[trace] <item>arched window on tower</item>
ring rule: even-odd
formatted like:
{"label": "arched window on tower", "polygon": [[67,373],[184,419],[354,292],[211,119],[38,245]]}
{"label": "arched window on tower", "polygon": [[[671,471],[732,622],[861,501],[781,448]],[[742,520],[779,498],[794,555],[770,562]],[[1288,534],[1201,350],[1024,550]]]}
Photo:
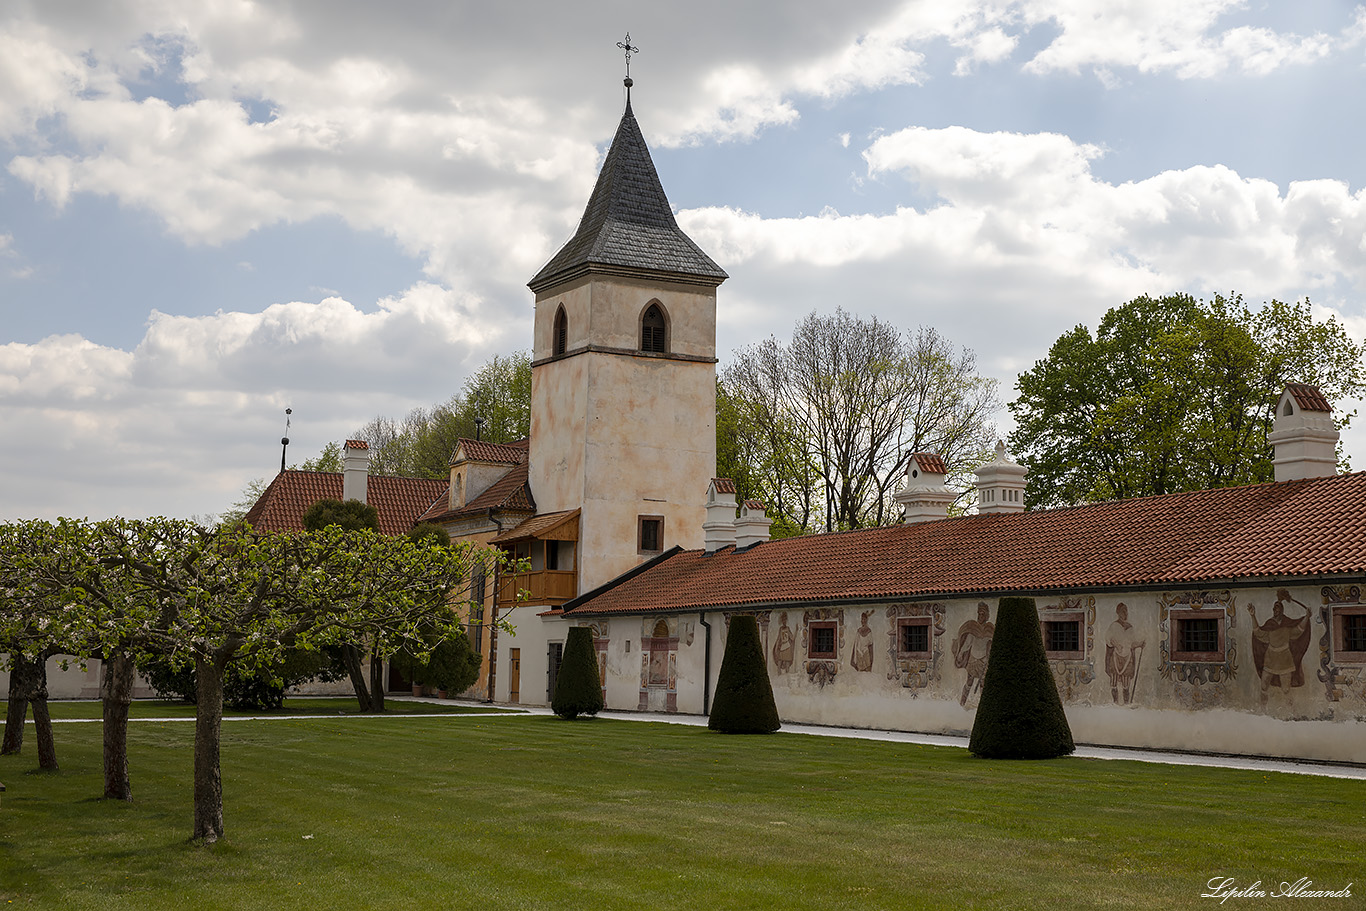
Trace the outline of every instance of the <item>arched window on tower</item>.
{"label": "arched window on tower", "polygon": [[563,355],[567,348],[567,315],[562,304],[558,309],[554,319],[553,330],[553,355]]}
{"label": "arched window on tower", "polygon": [[665,318],[662,308],[656,303],[651,303],[642,316],[641,327],[641,351],[663,353],[667,351],[667,327]]}

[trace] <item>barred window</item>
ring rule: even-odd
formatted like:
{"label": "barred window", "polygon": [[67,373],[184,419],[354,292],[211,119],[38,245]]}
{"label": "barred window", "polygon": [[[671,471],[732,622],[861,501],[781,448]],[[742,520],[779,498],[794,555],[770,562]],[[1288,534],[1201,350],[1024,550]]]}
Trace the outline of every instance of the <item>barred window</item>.
{"label": "barred window", "polygon": [[836,632],[836,624],[832,622],[812,623],[809,628],[809,658],[828,658],[832,659],[837,657]]}

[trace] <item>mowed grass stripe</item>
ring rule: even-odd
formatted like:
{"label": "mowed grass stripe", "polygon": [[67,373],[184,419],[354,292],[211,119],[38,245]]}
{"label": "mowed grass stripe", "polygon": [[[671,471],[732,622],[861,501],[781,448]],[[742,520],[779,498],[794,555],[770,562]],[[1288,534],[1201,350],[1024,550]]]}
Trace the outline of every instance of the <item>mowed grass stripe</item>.
{"label": "mowed grass stripe", "polygon": [[21,907],[182,908],[694,908],[1107,908],[1206,907],[1205,882],[1216,874],[1266,882],[1307,877],[1338,888],[1359,877],[1366,850],[1366,781],[1112,761],[987,762],[954,748],[792,735],[729,738],[700,728],[603,720],[568,722],[540,716],[523,718],[408,719],[401,725],[357,725],[350,719],[237,723],[223,727],[226,841],[208,850],[189,847],[192,728],[183,724],[150,722],[129,727],[134,803],[130,806],[89,799],[100,792],[99,726],[73,725],[59,729],[60,774],[35,776],[31,743],[21,757],[0,757],[0,780],[9,786],[0,815],[0,897]]}

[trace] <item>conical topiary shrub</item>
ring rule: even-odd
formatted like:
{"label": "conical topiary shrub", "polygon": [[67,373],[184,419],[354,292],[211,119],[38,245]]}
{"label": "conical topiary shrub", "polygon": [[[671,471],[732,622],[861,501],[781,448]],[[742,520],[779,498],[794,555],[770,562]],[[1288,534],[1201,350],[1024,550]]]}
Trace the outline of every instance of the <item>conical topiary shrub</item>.
{"label": "conical topiary shrub", "polygon": [[1054,758],[1074,752],[1073,739],[1045,653],[1034,598],[1006,597],[1000,600],[986,673],[968,749],[975,755],[986,758],[1042,759]]}
{"label": "conical topiary shrub", "polygon": [[771,733],[779,729],[780,723],[760,641],[756,618],[747,614],[730,617],[729,630],[715,695],[710,711],[709,728],[724,733]]}
{"label": "conical topiary shrub", "polygon": [[571,627],[568,632],[560,669],[556,679],[551,708],[556,714],[567,719],[573,719],[580,715],[596,715],[604,706],[601,683],[591,629],[587,627]]}

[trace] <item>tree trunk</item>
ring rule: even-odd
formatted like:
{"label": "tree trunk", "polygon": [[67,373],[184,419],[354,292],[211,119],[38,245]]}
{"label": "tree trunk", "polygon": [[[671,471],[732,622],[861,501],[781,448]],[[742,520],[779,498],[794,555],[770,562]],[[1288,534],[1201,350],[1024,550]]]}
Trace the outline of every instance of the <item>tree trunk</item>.
{"label": "tree trunk", "polygon": [[196,658],[196,685],[197,703],[194,754],[194,841],[206,845],[216,842],[223,834],[222,798],[220,752],[224,673],[227,657],[216,655],[210,658]]}
{"label": "tree trunk", "polygon": [[51,721],[48,709],[45,681],[37,696],[32,699],[32,705],[40,770],[54,772],[59,770]]}
{"label": "tree trunk", "polygon": [[116,653],[108,656],[104,664],[105,677],[102,682],[103,726],[104,798],[131,801],[131,788],[128,769],[127,736],[129,712],[134,676],[134,663],[128,656]]}
{"label": "tree trunk", "polygon": [[385,691],[384,664],[377,645],[372,651],[370,665],[371,691],[371,711],[382,714],[385,710],[384,697]]}
{"label": "tree trunk", "polygon": [[25,719],[27,714],[29,685],[26,681],[26,676],[30,662],[20,655],[15,655],[10,673],[7,714],[3,745],[0,749],[0,755],[18,754],[21,750],[23,739]]}
{"label": "tree trunk", "polygon": [[359,704],[359,711],[363,713],[369,712],[371,708],[371,698],[366,685],[364,671],[361,660],[359,648],[355,645],[347,644],[342,646],[342,656]]}

